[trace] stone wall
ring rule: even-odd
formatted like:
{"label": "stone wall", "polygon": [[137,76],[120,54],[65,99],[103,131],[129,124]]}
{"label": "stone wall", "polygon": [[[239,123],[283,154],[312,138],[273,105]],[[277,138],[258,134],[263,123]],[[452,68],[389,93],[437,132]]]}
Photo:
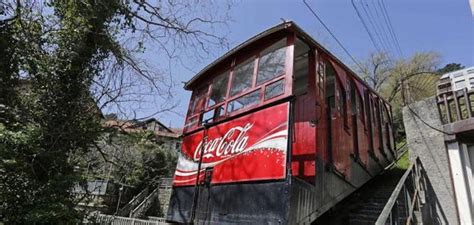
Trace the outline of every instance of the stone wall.
{"label": "stone wall", "polygon": [[430,224],[459,224],[456,208],[455,197],[451,177],[447,152],[445,145],[443,133],[430,127],[431,126],[439,130],[443,130],[443,128],[437,107],[436,101],[435,97],[431,97],[424,100],[403,108],[403,116],[407,139],[408,146],[410,150],[410,159],[412,160],[419,156],[427,174],[434,193],[427,193],[427,200],[436,203],[437,212],[433,213],[423,212],[424,216],[432,220]]}

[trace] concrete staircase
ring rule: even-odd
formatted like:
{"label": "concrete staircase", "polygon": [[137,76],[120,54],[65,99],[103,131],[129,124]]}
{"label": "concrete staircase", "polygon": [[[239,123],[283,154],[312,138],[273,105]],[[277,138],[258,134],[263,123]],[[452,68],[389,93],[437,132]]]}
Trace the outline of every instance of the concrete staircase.
{"label": "concrete staircase", "polygon": [[159,182],[157,187],[151,191],[148,187],[144,189],[131,200],[124,206],[117,211],[116,215],[119,216],[135,218],[145,218],[148,214],[162,216],[166,214],[171,193],[172,178],[161,178]]}
{"label": "concrete staircase", "polygon": [[[328,224],[335,225],[373,225],[379,216],[390,197],[395,187],[405,171],[397,168],[393,168],[376,177],[340,203],[316,220],[313,224],[320,225],[324,225]],[[406,210],[399,208],[399,212],[405,212]],[[407,217],[402,215],[400,218]]]}
{"label": "concrete staircase", "polygon": [[145,188],[138,194],[131,199],[126,205],[119,209],[115,215],[128,217],[133,210],[139,205],[143,202],[143,201],[149,194],[149,188]]}
{"label": "concrete staircase", "polygon": [[146,216],[147,211],[154,205],[159,195],[159,188],[155,188],[141,203],[130,212],[130,217],[133,218],[145,218]]}
{"label": "concrete staircase", "polygon": [[[350,211],[348,220],[350,225],[365,225],[374,224],[378,218],[391,195],[394,187],[382,187],[381,189],[374,192],[373,196],[366,200],[356,204],[355,208]],[[405,212],[404,205],[399,205],[399,212],[403,213]],[[400,221],[406,221],[406,215],[400,215]]]}

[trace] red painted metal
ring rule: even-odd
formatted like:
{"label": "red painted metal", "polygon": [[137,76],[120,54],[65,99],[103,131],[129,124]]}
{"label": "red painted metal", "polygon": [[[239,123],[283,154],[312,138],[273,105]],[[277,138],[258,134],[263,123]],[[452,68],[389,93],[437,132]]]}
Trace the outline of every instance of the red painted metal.
{"label": "red painted metal", "polygon": [[[226,56],[207,70],[203,71],[187,88],[197,90],[201,87],[211,91],[212,79],[224,71],[229,71],[229,79],[225,101],[210,107],[202,106],[201,112],[188,115],[186,120],[198,119],[198,124],[184,130],[183,146],[174,181],[174,188],[194,186],[198,174],[203,181],[206,168],[212,168],[211,184],[226,185],[257,184],[277,182],[288,182],[288,186],[295,185],[291,179],[297,178],[298,182],[310,184],[291,188],[291,195],[304,195],[307,201],[305,207],[315,209],[311,216],[324,212],[321,206],[335,205],[340,199],[332,196],[345,196],[377,174],[392,160],[394,148],[391,107],[369,86],[338,60],[294,25],[290,24],[266,37],[261,37]],[[283,38],[286,39],[286,47],[285,72],[269,80],[257,85],[257,78],[260,53],[265,49]],[[303,93],[293,93],[295,46],[296,40],[301,40],[309,46],[307,76],[307,91]],[[230,95],[235,66],[255,56],[251,87],[233,96]],[[230,102],[255,91],[260,93],[258,103],[232,112],[226,112]],[[221,106],[225,108],[224,116],[214,119],[207,129],[201,125],[202,113]],[[284,80],[283,94],[269,99],[264,99],[265,87],[279,80]],[[200,157],[197,151],[203,144],[203,140],[208,140],[204,142],[203,169],[198,173],[196,165]],[[334,68],[334,80],[328,81],[326,72],[329,67]],[[334,88],[334,96],[327,96],[330,88]],[[334,98],[333,106],[328,105],[329,97]],[[297,218],[309,218],[299,212]],[[353,109],[353,99],[357,100]],[[193,94],[191,102],[196,98]]]}
{"label": "red painted metal", "polygon": [[294,138],[292,142],[292,152],[291,163],[292,175],[302,179],[310,183],[314,183],[316,174],[316,167],[315,163],[316,155],[316,128],[315,126],[316,108],[314,95],[306,94],[297,97],[295,103],[295,110],[293,126],[294,128]]}

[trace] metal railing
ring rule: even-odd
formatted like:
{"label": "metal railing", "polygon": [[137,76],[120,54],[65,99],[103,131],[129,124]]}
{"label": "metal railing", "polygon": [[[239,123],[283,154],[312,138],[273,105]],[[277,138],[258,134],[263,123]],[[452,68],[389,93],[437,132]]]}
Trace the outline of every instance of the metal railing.
{"label": "metal railing", "polygon": [[[425,220],[429,224],[433,221],[445,221],[438,224],[448,224],[446,217],[442,211],[440,211],[440,204],[436,196],[422,163],[420,159],[416,157],[416,160],[411,164],[398,183],[375,224],[380,225],[417,224]],[[422,215],[422,212],[430,212],[429,215]]]}
{"label": "metal railing", "polygon": [[474,117],[474,90],[469,90],[465,88],[461,90],[438,93],[437,100],[438,107],[443,124],[451,123],[467,119]]}
{"label": "metal railing", "polygon": [[96,221],[98,224],[117,225],[169,225],[169,223],[165,222],[165,218],[159,218],[155,217],[154,219],[150,220],[139,219],[133,218],[124,217],[108,215],[101,214],[97,214],[99,215],[96,215]]}
{"label": "metal railing", "polygon": [[148,196],[149,192],[149,188],[147,187],[138,194],[131,199],[126,205],[119,210],[116,214],[120,216],[129,216],[129,215],[132,211],[134,209],[140,204],[142,203],[144,199]]}
{"label": "metal railing", "polygon": [[130,212],[130,217],[134,218],[138,218],[143,217],[147,210],[151,207],[155,200],[156,199],[158,198],[159,192],[159,188],[155,188],[141,203]]}

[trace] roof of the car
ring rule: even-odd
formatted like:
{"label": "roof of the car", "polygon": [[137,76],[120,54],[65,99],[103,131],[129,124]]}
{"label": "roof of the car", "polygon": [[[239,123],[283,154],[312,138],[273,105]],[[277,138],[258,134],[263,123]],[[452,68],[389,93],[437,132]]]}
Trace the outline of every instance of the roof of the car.
{"label": "roof of the car", "polygon": [[256,41],[268,36],[269,35],[285,29],[287,29],[291,27],[294,27],[302,31],[294,22],[290,21],[286,21],[282,23],[281,23],[266,30],[254,36],[242,43],[238,45],[205,67],[192,78],[188,81],[185,83],[184,88],[188,90],[189,90],[191,85],[193,85],[195,81],[202,77],[205,73],[229,57],[233,55],[240,50],[255,42]]}
{"label": "roof of the car", "polygon": [[198,81],[201,78],[210,70],[214,68],[222,62],[229,58],[233,56],[238,52],[248,46],[260,40],[278,32],[284,30],[290,30],[296,34],[296,36],[300,38],[309,44],[316,46],[320,50],[330,57],[347,71],[351,73],[354,78],[358,80],[366,86],[366,88],[370,90],[378,96],[380,97],[380,95],[362,79],[349,67],[346,65],[328,50],[319,43],[293,21],[285,21],[264,31],[252,37],[240,44],[235,47],[214,61],[204,68],[193,77],[189,81],[185,83],[184,88],[187,90],[192,90],[192,87],[200,86],[194,82]]}

